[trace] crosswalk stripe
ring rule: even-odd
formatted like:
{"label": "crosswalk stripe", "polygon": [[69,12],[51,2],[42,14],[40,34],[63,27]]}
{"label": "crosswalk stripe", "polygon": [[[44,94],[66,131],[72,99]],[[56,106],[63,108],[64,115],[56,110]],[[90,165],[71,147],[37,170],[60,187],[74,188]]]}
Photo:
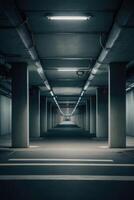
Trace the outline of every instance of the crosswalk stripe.
{"label": "crosswalk stripe", "polygon": [[49,162],[49,161],[53,162],[57,161],[62,162],[60,161],[67,162],[115,162],[111,159],[72,159],[74,158],[70,159],[55,158],[11,158],[7,160],[12,161],[44,161]]}
{"label": "crosswalk stripe", "polygon": [[102,167],[100,166],[113,167],[134,167],[134,164],[122,163],[0,163],[0,167],[5,166],[9,166],[7,167],[14,166],[98,166]]}
{"label": "crosswalk stripe", "polygon": [[60,181],[64,180],[62,181],[134,181],[134,176],[100,176],[96,175],[98,176],[84,175],[0,175],[0,180],[43,180]]}

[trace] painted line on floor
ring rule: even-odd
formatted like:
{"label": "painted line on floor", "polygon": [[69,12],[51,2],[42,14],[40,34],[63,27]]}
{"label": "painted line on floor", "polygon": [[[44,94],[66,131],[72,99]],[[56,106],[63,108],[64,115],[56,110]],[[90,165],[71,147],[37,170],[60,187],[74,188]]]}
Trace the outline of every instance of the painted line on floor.
{"label": "painted line on floor", "polygon": [[7,167],[14,166],[90,166],[88,167],[93,166],[100,166],[101,168],[101,166],[105,167],[103,166],[110,167],[134,167],[134,164],[122,163],[112,163],[114,164],[110,163],[0,163],[0,167],[7,166]]}
{"label": "painted line on floor", "polygon": [[53,181],[134,181],[134,176],[105,176],[97,175],[99,176],[85,175],[0,175],[0,180],[43,180],[50,181],[48,180]]}
{"label": "painted line on floor", "polygon": [[115,162],[111,159],[62,159],[56,158],[58,159],[53,158],[55,159],[51,158],[53,159],[49,158],[48,159],[46,158],[11,158],[7,160],[10,161],[20,161],[18,162],[23,161],[36,161],[40,162],[38,161],[53,162],[58,162],[56,161],[63,162]]}

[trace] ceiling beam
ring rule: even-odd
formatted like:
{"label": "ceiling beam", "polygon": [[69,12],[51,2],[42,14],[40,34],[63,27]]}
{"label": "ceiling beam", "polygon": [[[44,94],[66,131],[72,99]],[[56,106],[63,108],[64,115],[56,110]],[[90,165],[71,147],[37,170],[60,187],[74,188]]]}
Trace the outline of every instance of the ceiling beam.
{"label": "ceiling beam", "polygon": [[[2,10],[7,17],[11,24],[15,27],[18,34],[23,44],[27,50],[31,59],[34,63],[37,68],[37,71],[43,81],[47,88],[48,87],[51,91],[52,89],[49,84],[45,74],[39,57],[38,52],[35,46],[33,39],[33,37],[30,31],[29,30],[27,22],[27,18],[22,17],[22,16],[16,5],[14,0],[1,0],[0,2],[0,6]],[[59,109],[62,115],[63,114],[55,97],[53,91],[50,92],[53,93],[53,98],[56,104]]]}
{"label": "ceiling beam", "polygon": [[82,13],[80,12],[85,13],[88,15],[91,15],[91,13],[109,13],[107,14],[111,13],[115,14],[113,13],[117,10],[113,9],[107,9],[99,10],[95,9],[97,10],[93,9],[87,9],[83,10],[79,9],[75,10],[77,9],[73,10],[75,9],[69,9],[65,10],[65,9],[60,10],[56,10],[56,9],[51,10],[37,9],[39,10],[35,9],[22,9],[22,11],[30,14],[33,14],[31,13],[40,15],[42,14],[43,16],[47,16],[49,12],[50,13],[78,13],[78,12]]}

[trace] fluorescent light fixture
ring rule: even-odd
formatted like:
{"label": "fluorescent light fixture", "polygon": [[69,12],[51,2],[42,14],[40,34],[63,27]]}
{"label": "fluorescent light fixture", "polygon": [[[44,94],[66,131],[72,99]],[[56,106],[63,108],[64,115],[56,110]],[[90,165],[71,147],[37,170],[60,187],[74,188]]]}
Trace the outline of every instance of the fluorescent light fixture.
{"label": "fluorescent light fixture", "polygon": [[95,77],[93,76],[95,75],[91,74],[88,79],[90,81]]}
{"label": "fluorescent light fixture", "polygon": [[75,68],[74,68],[58,68],[57,70],[61,72],[75,72],[79,70]]}
{"label": "fluorescent light fixture", "polygon": [[73,21],[82,21],[89,20],[91,16],[48,16],[46,17],[50,20],[60,20]]}
{"label": "fluorescent light fixture", "polygon": [[49,91],[51,89],[47,80],[45,81],[44,82],[44,83]]}
{"label": "fluorescent light fixture", "polygon": [[125,90],[128,91],[132,88],[130,87],[129,87]]}
{"label": "fluorescent light fixture", "polygon": [[93,74],[96,74],[98,70],[97,68],[93,68],[92,71]]}
{"label": "fluorescent light fixture", "polygon": [[134,87],[134,83],[129,86],[132,88]]}
{"label": "fluorescent light fixture", "polygon": [[53,98],[56,103],[56,98],[54,96]]}
{"label": "fluorescent light fixture", "polygon": [[82,91],[81,96],[82,97],[84,93],[84,91]]}
{"label": "fluorescent light fixture", "polygon": [[50,91],[51,96],[55,96],[54,95],[53,91]]}
{"label": "fluorescent light fixture", "polygon": [[87,89],[89,86],[90,82],[88,80],[85,86],[84,85],[84,90],[88,90]]}
{"label": "fluorescent light fixture", "polygon": [[39,61],[36,61],[35,64],[38,68],[41,68],[41,65]]}
{"label": "fluorescent light fixture", "polygon": [[40,68],[37,68],[38,73],[41,74],[43,73],[43,71],[42,67],[38,67]]}
{"label": "fluorescent light fixture", "polygon": [[126,90],[127,91],[132,90],[130,89],[134,88],[134,83],[130,84]]}
{"label": "fluorescent light fixture", "polygon": [[79,102],[81,99],[81,97],[79,97]]}

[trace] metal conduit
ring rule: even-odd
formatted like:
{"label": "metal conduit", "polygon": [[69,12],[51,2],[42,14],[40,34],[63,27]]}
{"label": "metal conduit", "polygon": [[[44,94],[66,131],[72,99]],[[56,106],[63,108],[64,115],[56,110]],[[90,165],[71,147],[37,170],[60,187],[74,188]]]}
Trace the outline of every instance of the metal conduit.
{"label": "metal conduit", "polygon": [[[85,88],[86,90],[89,86],[91,82],[95,76],[98,70],[101,66],[103,63],[103,62],[110,51],[118,39],[123,29],[124,29],[128,22],[133,12],[133,8],[134,2],[133,2],[130,0],[124,0],[119,11],[118,12],[116,16],[115,21],[112,27],[110,32],[106,43],[104,48],[102,50],[93,68],[92,69],[90,74],[85,84],[81,93],[86,91]],[[71,114],[72,115],[75,111],[81,99],[81,96],[80,96]]]}
{"label": "metal conduit", "polygon": [[[16,29],[21,39],[29,54],[34,63],[37,68],[37,72],[38,72],[40,76],[43,81],[43,82],[48,89],[52,91],[52,89],[49,84],[44,72],[43,68],[41,64],[39,56],[32,38],[32,36],[28,28],[27,23],[27,19],[23,19],[15,4],[14,0],[2,0],[0,3],[1,6],[5,14],[8,18],[11,23]],[[56,104],[59,110],[62,115],[64,114],[61,110],[56,98],[55,97],[54,101]],[[52,98],[54,96],[53,94]]]}

